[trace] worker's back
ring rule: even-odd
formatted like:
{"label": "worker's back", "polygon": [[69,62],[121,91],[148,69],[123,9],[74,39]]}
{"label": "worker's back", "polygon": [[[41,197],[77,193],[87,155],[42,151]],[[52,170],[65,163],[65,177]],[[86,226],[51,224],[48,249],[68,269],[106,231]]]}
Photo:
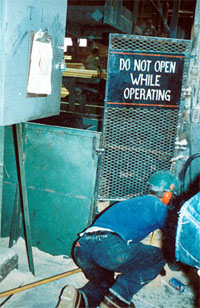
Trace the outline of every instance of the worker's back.
{"label": "worker's back", "polygon": [[152,232],[158,228],[164,228],[167,217],[167,208],[157,197],[150,195],[141,196],[131,199],[119,202],[111,206],[102,213],[96,220],[93,224],[93,226],[98,227],[109,229],[116,233],[120,235],[124,240],[129,241],[137,242],[143,239],[151,232]]}

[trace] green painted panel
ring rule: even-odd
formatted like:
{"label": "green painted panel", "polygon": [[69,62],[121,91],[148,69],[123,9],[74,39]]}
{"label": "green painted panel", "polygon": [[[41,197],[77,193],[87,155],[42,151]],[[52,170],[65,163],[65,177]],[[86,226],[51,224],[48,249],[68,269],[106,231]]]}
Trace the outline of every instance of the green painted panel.
{"label": "green painted panel", "polygon": [[70,255],[72,244],[77,237],[77,233],[83,230],[87,226],[91,219],[92,203],[88,198],[84,200],[80,198],[76,198],[62,195],[57,193],[28,189],[29,201],[29,209],[31,225],[32,244],[37,247],[52,254],[61,254]]}
{"label": "green painted panel", "polygon": [[98,133],[94,132],[60,127],[34,124],[26,124],[25,139],[26,164],[27,182],[27,186],[35,188],[64,194],[70,197],[82,196],[83,200],[87,196],[91,198],[93,194],[93,190],[91,190],[91,186],[94,186],[96,162],[96,156],[94,153],[94,139]]}
{"label": "green painted panel", "polygon": [[[30,123],[24,125],[23,135],[25,156],[25,167],[28,195],[29,209],[32,241],[33,245],[38,247],[42,250],[54,254],[65,254],[70,255],[72,245],[77,236],[77,234],[90,224],[94,216],[94,195],[96,182],[97,162],[96,147],[99,147],[100,135],[98,132],[60,127]],[[14,158],[12,135],[9,127],[6,127],[7,133],[6,132],[5,152],[7,155],[5,162],[7,166],[8,174],[4,176],[4,184],[5,188],[3,196],[3,205],[2,218],[4,234],[9,234],[10,225],[16,184],[16,173],[15,166],[13,162]]]}
{"label": "green painted panel", "polygon": [[2,207],[2,194],[3,178],[3,160],[4,144],[4,127],[0,127],[0,235],[2,230],[1,225],[1,217],[2,209],[1,211]]}
{"label": "green painted panel", "polygon": [[12,128],[11,126],[6,126],[5,128],[4,153],[4,182],[13,183],[17,184],[16,183],[18,182],[16,168],[15,154],[14,147],[13,139]]}
{"label": "green painted panel", "polygon": [[1,211],[2,217],[2,231],[1,233],[2,237],[7,237],[8,235],[9,237],[11,224],[13,211],[14,206],[16,189],[16,184],[7,181],[5,182],[4,180],[3,187],[2,208],[2,213]]}
{"label": "green painted panel", "polygon": [[17,178],[16,165],[14,147],[12,131],[12,127],[7,125],[4,129],[4,165],[3,184],[2,205],[2,209],[1,213],[2,215],[1,219],[2,217],[1,223],[2,221],[1,235],[4,237],[9,235],[14,205],[15,199],[16,187],[18,180]]}

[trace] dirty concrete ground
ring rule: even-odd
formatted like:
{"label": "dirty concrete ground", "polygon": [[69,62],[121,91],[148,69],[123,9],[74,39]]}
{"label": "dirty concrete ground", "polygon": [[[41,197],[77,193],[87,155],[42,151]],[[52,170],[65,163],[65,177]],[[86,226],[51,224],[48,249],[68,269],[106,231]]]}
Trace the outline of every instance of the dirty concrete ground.
{"label": "dirty concrete ground", "polygon": [[[167,264],[165,267],[166,272],[165,276],[159,276],[153,281],[147,285],[135,295],[133,297],[133,301],[136,307],[137,308],[178,308],[199,308],[200,304],[197,299],[197,295],[200,281],[194,270],[189,271],[187,274],[180,271],[171,271]],[[46,278],[74,269],[76,267],[71,258],[66,256],[53,256],[43,252],[34,247],[33,248],[33,255],[35,271],[35,277],[29,272],[24,240],[20,238],[12,248],[15,250],[19,257],[19,264],[18,269],[14,269],[0,284],[0,292],[18,287],[18,286],[23,285]],[[84,285],[87,281],[82,272],[39,286],[15,294],[9,298],[5,297],[0,298],[0,307],[9,308],[55,308],[57,304],[61,289],[66,285],[70,284],[78,288]],[[184,284],[185,284],[185,290],[182,294],[169,285],[169,281],[173,276]],[[160,238],[159,232],[154,239],[153,245],[158,246]],[[8,240],[6,239],[0,239],[0,246],[7,246]],[[149,243],[150,237],[147,237],[144,242]]]}

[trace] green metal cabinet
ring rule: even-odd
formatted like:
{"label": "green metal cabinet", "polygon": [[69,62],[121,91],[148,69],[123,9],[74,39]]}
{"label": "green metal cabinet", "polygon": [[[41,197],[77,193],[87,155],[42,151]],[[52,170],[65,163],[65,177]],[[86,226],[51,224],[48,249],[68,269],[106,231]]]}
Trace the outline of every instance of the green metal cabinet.
{"label": "green metal cabinet", "polygon": [[[93,220],[95,212],[95,193],[97,162],[96,148],[98,148],[100,140],[100,133],[93,131],[31,123],[26,123],[23,127],[24,155],[30,219],[32,242],[33,246],[36,246],[42,250],[54,255],[63,254],[70,255],[72,245],[78,233],[88,226]],[[4,163],[6,172],[4,174],[2,213],[2,236],[9,236],[15,197],[17,178],[14,153],[12,132],[10,127],[6,127],[5,132],[5,150]]]}

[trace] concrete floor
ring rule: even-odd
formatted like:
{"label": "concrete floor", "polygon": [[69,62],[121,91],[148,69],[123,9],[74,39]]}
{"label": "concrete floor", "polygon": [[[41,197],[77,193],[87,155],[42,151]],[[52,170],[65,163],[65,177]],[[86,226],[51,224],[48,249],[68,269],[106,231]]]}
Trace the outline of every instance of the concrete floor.
{"label": "concrete floor", "polygon": [[[166,276],[159,276],[153,281],[147,285],[133,297],[133,301],[136,307],[137,308],[179,308],[200,308],[200,303],[197,302],[197,291],[199,288],[199,283],[200,281],[195,271],[192,270],[186,274],[180,271],[171,271],[167,265],[165,266]],[[38,250],[37,248],[33,247],[33,254],[35,270],[35,277],[31,274],[28,268],[26,252],[23,239],[19,239],[13,248],[19,257],[19,264],[18,269],[14,269],[0,284],[0,292],[17,287],[21,285],[27,284],[33,281],[38,281],[76,268],[72,259],[66,256],[52,256]],[[5,297],[0,298],[0,307],[9,308],[55,308],[57,304],[61,289],[66,285],[70,284],[78,288],[84,285],[87,281],[81,272],[70,276],[24,291],[15,294],[9,298]],[[180,293],[169,285],[169,281],[173,276],[185,284],[185,291]],[[0,246],[7,246],[7,239],[0,239]],[[156,234],[153,244],[158,245],[159,243],[159,234]],[[144,240],[149,244],[150,237]]]}

